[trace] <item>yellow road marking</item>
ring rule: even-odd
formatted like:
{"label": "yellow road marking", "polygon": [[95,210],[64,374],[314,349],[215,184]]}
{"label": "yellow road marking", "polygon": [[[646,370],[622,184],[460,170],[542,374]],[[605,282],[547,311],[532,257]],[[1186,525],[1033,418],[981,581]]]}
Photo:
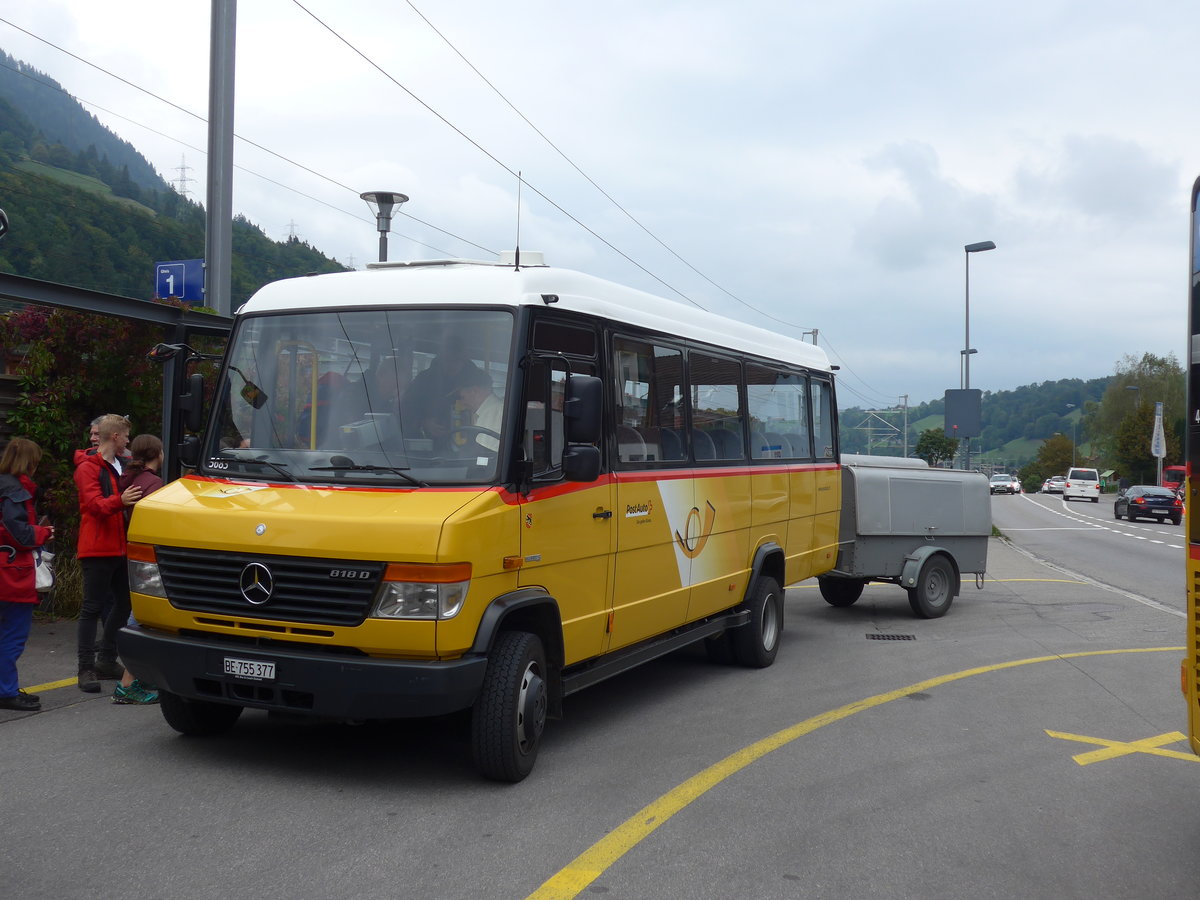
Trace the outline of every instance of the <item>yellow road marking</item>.
{"label": "yellow road marking", "polygon": [[1073,759],[1082,766],[1136,753],[1144,753],[1195,762],[1200,762],[1200,758],[1193,753],[1159,749],[1165,745],[1185,740],[1185,736],[1179,732],[1172,732],[1137,741],[1125,742],[1052,731],[1047,729],[1046,734],[1052,737],[1084,743],[1098,745],[1107,749],[1091,751],[1075,755]]}
{"label": "yellow road marking", "polygon": [[28,687],[21,689],[29,692],[36,693],[74,685],[78,683],[77,677],[70,678]]}
{"label": "yellow road marking", "polygon": [[[1182,652],[1184,647],[1155,647],[1081,652],[1031,658],[969,669],[929,679],[896,690],[866,698],[802,721],[742,749],[698,773],[640,810],[594,844],[539,887],[527,900],[572,900],[625,854],[673,816],[716,785],[771,752],[809,733],[855,714],[916,693],[974,676],[1039,663],[1095,656],[1137,653]],[[1171,753],[1151,748],[1142,752]]]}

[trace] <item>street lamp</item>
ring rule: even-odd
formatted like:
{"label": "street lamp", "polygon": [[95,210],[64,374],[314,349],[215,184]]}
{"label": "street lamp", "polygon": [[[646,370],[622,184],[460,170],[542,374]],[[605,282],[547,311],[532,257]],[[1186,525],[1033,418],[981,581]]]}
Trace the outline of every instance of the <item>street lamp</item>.
{"label": "street lamp", "polygon": [[360,198],[367,202],[371,207],[377,221],[377,229],[380,235],[379,242],[379,262],[387,262],[387,236],[391,226],[391,217],[393,209],[408,201],[408,197],[401,193],[382,191],[360,193]]}
{"label": "street lamp", "polygon": [[[1072,427],[1073,431],[1072,438],[1072,445],[1073,449],[1072,456],[1072,466],[1075,466],[1077,461],[1076,457],[1077,439],[1077,421],[1072,421]],[[1067,403],[1066,406],[1068,410],[1076,408],[1076,405],[1071,403]]]}
{"label": "street lamp", "polygon": [[[965,341],[962,353],[962,378],[961,385],[964,390],[970,387],[969,373],[970,369],[970,356],[977,351],[970,348],[969,309],[969,260],[971,254],[996,249],[996,244],[990,240],[965,245]],[[964,449],[965,469],[970,469],[970,436],[965,439]]]}

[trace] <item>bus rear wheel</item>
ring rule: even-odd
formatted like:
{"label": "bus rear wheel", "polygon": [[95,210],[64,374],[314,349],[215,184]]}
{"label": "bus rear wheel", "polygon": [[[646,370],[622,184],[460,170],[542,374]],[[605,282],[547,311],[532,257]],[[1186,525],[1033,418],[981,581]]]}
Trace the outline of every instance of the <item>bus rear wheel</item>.
{"label": "bus rear wheel", "polygon": [[827,577],[818,577],[818,585],[821,595],[826,602],[835,607],[848,607],[854,604],[861,596],[865,585],[865,581],[858,579]]}
{"label": "bus rear wheel", "polygon": [[480,694],[472,710],[472,749],[475,762],[480,772],[489,779],[514,783],[522,780],[533,770],[545,724],[548,704],[545,657],[541,640],[531,632],[509,631],[500,633],[489,657]]}
{"label": "bus rear wheel", "polygon": [[210,736],[224,733],[233,727],[243,710],[241,706],[188,699],[166,691],[158,690],[160,709],[165,720],[173,729],[182,734],[192,736]]}
{"label": "bus rear wheel", "polygon": [[777,654],[783,629],[783,592],[777,580],[771,576],[760,575],[756,580],[745,606],[750,612],[750,622],[731,631],[730,640],[735,660],[740,665],[753,668],[765,668],[773,663]]}

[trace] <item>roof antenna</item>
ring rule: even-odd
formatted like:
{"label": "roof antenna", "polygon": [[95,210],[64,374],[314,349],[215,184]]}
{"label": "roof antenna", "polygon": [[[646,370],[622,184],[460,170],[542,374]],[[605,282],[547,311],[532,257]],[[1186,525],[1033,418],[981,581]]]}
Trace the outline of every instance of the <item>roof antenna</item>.
{"label": "roof antenna", "polygon": [[518,191],[517,214],[516,240],[514,259],[514,270],[519,272],[520,264],[520,251],[519,247],[520,231],[521,197],[523,181],[520,169],[517,174],[518,176]]}

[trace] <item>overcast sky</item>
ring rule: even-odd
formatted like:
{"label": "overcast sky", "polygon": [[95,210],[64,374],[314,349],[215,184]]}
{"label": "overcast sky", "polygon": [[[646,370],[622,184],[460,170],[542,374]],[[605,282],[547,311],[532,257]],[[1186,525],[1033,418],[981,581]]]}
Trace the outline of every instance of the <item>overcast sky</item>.
{"label": "overcast sky", "polygon": [[[842,5],[800,0],[609,0],[605,3],[457,0],[243,0],[238,9],[234,207],[276,240],[293,233],[343,263],[360,267],[377,256],[378,235],[359,191],[394,189],[412,197],[392,227],[390,258],[491,257],[517,240],[518,169],[528,184],[521,193],[520,247],[546,252],[548,263],[585,271],[800,338],[812,329],[840,369],[839,405],[880,408],[935,399],[959,385],[965,336],[964,244],[992,240],[998,249],[970,256],[971,387],[996,391],[1047,380],[1105,377],[1126,354],[1172,354],[1185,361],[1188,195],[1200,167],[1200,116],[1195,115],[1200,7],[1195,1],[1046,0],[985,5],[939,0],[860,0]],[[49,74],[195,199],[205,202],[210,7],[206,1],[0,0],[0,48]]]}

